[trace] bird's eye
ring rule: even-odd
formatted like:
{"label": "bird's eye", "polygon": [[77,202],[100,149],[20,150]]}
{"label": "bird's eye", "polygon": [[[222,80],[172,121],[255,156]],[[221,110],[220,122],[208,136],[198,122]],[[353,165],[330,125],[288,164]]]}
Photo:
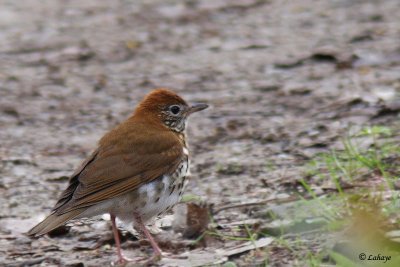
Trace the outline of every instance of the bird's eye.
{"label": "bird's eye", "polygon": [[180,108],[178,105],[174,105],[170,107],[170,111],[174,114],[175,114],[175,115],[179,113],[181,109]]}

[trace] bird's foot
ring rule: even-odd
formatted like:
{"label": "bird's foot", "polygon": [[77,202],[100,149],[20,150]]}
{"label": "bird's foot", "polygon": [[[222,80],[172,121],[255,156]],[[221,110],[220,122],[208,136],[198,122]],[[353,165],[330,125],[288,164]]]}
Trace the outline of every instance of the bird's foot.
{"label": "bird's foot", "polygon": [[164,253],[161,254],[157,253],[149,259],[139,262],[141,265],[146,266],[152,266],[156,263],[160,261],[164,255]]}
{"label": "bird's foot", "polygon": [[111,263],[112,266],[124,266],[129,262],[134,262],[135,260],[135,259],[124,257],[126,256],[120,255],[119,256],[117,261]]}
{"label": "bird's foot", "polygon": [[163,258],[170,259],[185,259],[188,257],[186,256],[173,254],[171,253],[163,252],[160,254],[156,254],[150,258],[149,258],[145,256],[137,256],[132,258],[128,258],[122,255],[120,256],[119,257],[117,261],[112,263],[113,266],[124,266],[129,263],[134,264],[131,266],[151,266],[158,262]]}
{"label": "bird's foot", "polygon": [[163,255],[159,254],[157,254],[150,258],[143,256],[137,256],[132,258],[128,258],[124,256],[120,255],[117,261],[112,263],[113,266],[124,266],[130,263],[129,266],[151,266],[155,263],[161,260],[161,259]]}

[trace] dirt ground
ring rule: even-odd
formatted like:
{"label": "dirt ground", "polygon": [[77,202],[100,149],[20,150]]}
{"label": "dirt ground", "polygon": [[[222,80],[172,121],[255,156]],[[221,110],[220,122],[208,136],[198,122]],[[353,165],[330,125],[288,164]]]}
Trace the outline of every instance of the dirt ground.
{"label": "dirt ground", "polygon": [[[32,240],[22,234],[39,221],[49,212],[74,169],[94,148],[98,139],[109,129],[126,118],[143,96],[155,87],[170,87],[189,101],[210,103],[211,109],[193,116],[188,129],[192,159],[192,178],[186,193],[197,196],[212,206],[214,216],[210,227],[231,233],[245,225],[269,224],[275,220],[260,214],[271,205],[244,207],[239,205],[292,195],[297,181],[304,176],[303,166],[318,153],[340,147],[342,137],[367,125],[382,124],[391,127],[398,127],[400,104],[400,3],[396,0],[375,1],[347,0],[323,1],[250,0],[126,1],[10,1],[2,0],[0,13],[0,266],[109,266],[116,258],[109,223],[102,219],[79,222],[67,232]],[[160,262],[159,266],[199,266],[209,264],[231,266],[254,266],[267,263],[272,266],[308,265],[275,242],[260,241],[261,250],[247,249],[232,252],[234,247],[248,241],[210,236],[197,242],[183,237],[172,230],[167,221],[157,238],[167,253],[192,257],[175,260],[173,256]],[[139,241],[131,234],[125,233],[123,248],[126,256],[151,255],[151,247],[145,242]],[[334,245],[316,241],[305,245],[304,251],[315,252]],[[282,212],[282,206],[274,203],[274,208]]]}

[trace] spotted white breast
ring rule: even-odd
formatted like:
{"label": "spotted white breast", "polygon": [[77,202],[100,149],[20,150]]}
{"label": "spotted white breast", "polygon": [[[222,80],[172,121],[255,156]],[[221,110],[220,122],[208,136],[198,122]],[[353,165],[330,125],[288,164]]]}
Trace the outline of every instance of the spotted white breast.
{"label": "spotted white breast", "polygon": [[[139,213],[144,221],[148,220],[155,216],[159,216],[173,207],[176,203],[180,201],[187,183],[188,183],[189,167],[189,160],[184,160],[179,166],[174,174],[170,175],[164,175],[162,179],[158,179],[141,187],[138,193],[144,197],[141,202],[136,208]],[[146,197],[146,201],[142,201],[145,199]]]}
{"label": "spotted white breast", "polygon": [[190,174],[189,167],[190,163],[187,148],[184,148],[184,158],[174,173],[170,175],[165,175],[149,183],[142,185],[137,189],[133,191],[115,198],[105,201],[89,208],[79,216],[79,218],[90,217],[101,214],[109,213],[114,215],[123,221],[132,222],[134,218],[134,213],[138,213],[141,217],[143,222],[146,222],[156,216],[159,216],[173,207],[181,198],[188,182],[188,178]]}

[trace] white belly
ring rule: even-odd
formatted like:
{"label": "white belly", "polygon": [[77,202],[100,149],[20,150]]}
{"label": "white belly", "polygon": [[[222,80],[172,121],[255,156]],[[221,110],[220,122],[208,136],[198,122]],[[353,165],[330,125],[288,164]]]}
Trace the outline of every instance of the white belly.
{"label": "white belly", "polygon": [[78,217],[89,217],[106,213],[111,213],[126,223],[133,222],[134,213],[140,214],[143,222],[145,222],[156,216],[159,216],[171,208],[180,201],[187,183],[188,183],[189,169],[189,159],[181,164],[173,175],[164,175],[161,179],[157,179],[147,184],[143,185],[138,189],[110,200],[108,200],[91,207],[80,216]]}

